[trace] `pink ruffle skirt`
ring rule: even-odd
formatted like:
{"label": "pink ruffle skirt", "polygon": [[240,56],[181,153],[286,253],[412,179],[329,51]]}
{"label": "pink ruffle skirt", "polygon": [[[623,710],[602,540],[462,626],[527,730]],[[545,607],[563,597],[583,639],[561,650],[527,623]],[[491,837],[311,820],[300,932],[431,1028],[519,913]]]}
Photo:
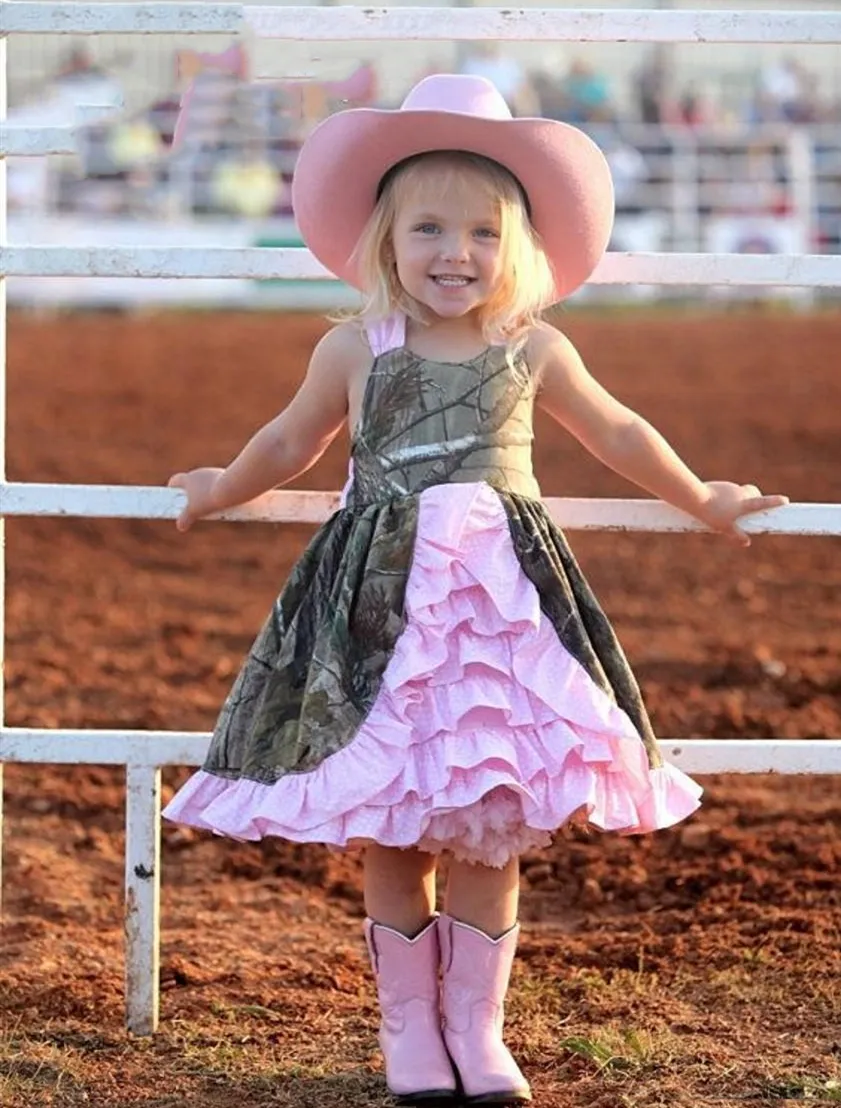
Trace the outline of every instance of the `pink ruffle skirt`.
{"label": "pink ruffle skirt", "polygon": [[421,493],[415,552],[406,592],[406,627],[387,666],[376,702],[351,743],[308,772],[287,775],[270,786],[245,779],[231,780],[199,770],[164,810],[167,818],[245,841],[270,836],[342,847],[373,841],[388,846],[451,851],[456,858],[498,867],[527,849],[549,845],[551,833],[573,819],[622,834],[647,832],[682,821],[698,807],[701,788],[673,765],[650,769],[646,750],[630,720],[561,644],[513,550],[506,513],[493,489],[483,484],[433,486]]}

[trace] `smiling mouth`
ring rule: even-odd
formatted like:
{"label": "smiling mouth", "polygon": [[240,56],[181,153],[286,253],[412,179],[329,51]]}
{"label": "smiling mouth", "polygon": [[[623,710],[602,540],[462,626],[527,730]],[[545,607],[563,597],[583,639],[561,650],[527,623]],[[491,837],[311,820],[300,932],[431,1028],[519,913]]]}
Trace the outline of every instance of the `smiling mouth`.
{"label": "smiling mouth", "polygon": [[432,280],[439,286],[451,288],[458,288],[465,287],[474,282],[476,278],[450,275],[432,275]]}

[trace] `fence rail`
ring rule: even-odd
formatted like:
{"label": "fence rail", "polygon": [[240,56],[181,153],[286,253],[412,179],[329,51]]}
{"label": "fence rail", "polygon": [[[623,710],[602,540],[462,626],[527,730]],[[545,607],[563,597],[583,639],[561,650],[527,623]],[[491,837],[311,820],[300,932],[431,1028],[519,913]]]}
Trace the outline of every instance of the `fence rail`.
{"label": "fence rail", "polygon": [[70,155],[78,153],[80,132],[78,128],[59,126],[25,127],[14,125],[5,126],[0,123],[0,158],[11,157],[39,157],[47,155],[60,154]]}
{"label": "fence rail", "polygon": [[131,34],[234,34],[248,31],[259,37],[293,41],[384,40],[407,41],[499,40],[516,41],[741,43],[820,44],[841,43],[841,14],[816,12],[592,9],[384,7],[283,7],[204,3],[51,3],[40,0],[6,0],[0,8],[0,34],[33,33],[63,35]]}
{"label": "fence rail", "polygon": [[[0,247],[0,277],[214,278],[317,280],[332,279],[332,275],[305,249],[298,247],[249,248],[141,247],[71,247],[30,245]],[[831,287],[841,286],[841,256],[779,254],[775,255],[614,252],[605,256],[588,282],[595,285],[651,284],[655,285]]]}
{"label": "fence rail", "polygon": [[[210,738],[210,733],[191,732],[38,729],[0,727],[0,761],[62,765],[85,764],[124,766],[145,769],[167,766],[197,766],[202,764]],[[841,773],[841,740],[821,739],[809,740],[720,738],[716,739],[660,739],[659,746],[662,755],[686,773],[704,775],[724,773],[833,775]]]}
{"label": "fence rail", "polygon": [[[36,516],[139,519],[176,519],[185,499],[181,491],[154,486],[115,486],[0,482],[0,516]],[[565,530],[601,530],[670,533],[704,531],[704,525],[681,511],[657,500],[631,499],[545,497],[544,501],[554,521]],[[223,512],[211,518],[228,521],[324,523],[338,507],[340,498],[337,492],[282,490],[267,494],[254,503]],[[746,533],[811,536],[841,536],[841,505],[822,503],[797,503],[748,517],[740,525]]]}
{"label": "fence rail", "polygon": [[[133,34],[246,34],[292,41],[364,40],[493,40],[601,42],[841,43],[841,14],[808,12],[659,11],[457,8],[270,7],[204,3],[93,4],[8,0],[0,5],[0,154],[34,156],[75,147],[73,129],[5,127],[6,36],[27,33],[58,35]],[[209,736],[185,732],[77,731],[0,728],[0,761],[126,765],[126,995],[128,1028],[144,1035],[155,1030],[158,1019],[161,765],[200,765]],[[304,249],[224,249],[20,246],[6,245],[3,169],[0,164],[0,374],[4,373],[6,276],[212,277],[322,279],[329,276]],[[777,285],[815,287],[841,284],[841,259],[827,256],[617,253],[606,256],[593,280],[605,284]],[[164,519],[176,516],[182,494],[159,488],[17,484],[4,481],[5,442],[0,418],[0,514]],[[689,773],[841,773],[841,740],[662,740],[663,755]],[[665,531],[699,530],[700,525],[657,501],[549,500],[552,515],[566,528]],[[743,522],[750,533],[841,535],[841,504],[796,504]],[[222,518],[321,522],[336,508],[337,493],[278,492]]]}

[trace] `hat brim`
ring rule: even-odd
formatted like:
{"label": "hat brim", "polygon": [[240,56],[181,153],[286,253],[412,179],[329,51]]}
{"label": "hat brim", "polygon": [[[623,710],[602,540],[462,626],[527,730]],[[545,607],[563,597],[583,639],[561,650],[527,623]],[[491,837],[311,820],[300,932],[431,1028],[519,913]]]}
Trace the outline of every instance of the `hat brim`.
{"label": "hat brim", "polygon": [[315,257],[339,278],[358,288],[361,284],[351,258],[363,230],[375,206],[378,185],[388,169],[408,157],[433,150],[460,150],[489,157],[508,169],[524,187],[531,207],[531,220],[542,241],[554,273],[556,300],[564,299],[589,278],[604,253],[613,227],[614,197],[610,171],[603,153],[585,133],[570,125],[542,118],[492,119],[448,111],[403,110],[399,111],[361,108],[340,112],[325,119],[308,137],[298,156],[292,186],[292,204],[299,233]]}

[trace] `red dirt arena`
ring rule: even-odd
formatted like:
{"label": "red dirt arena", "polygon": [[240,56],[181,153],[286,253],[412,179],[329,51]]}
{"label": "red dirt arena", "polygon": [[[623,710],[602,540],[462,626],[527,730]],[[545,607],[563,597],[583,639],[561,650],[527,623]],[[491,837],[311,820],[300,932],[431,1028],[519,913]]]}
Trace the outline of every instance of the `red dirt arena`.
{"label": "red dirt arena", "polygon": [[[0,1102],[7,1107],[349,1108],[388,1105],[375,1038],[376,1011],[362,940],[359,858],[275,842],[240,845],[167,825],[164,830],[161,1031],[151,1039],[133,1038],[123,1028],[122,932],[123,796],[121,772],[94,767],[10,766],[7,771],[6,918],[0,966]],[[686,825],[640,839],[566,831],[549,852],[523,859],[523,939],[508,1008],[508,1036],[542,1108],[683,1108],[841,1102],[841,779],[750,776],[705,778],[705,804]],[[14,726],[208,730],[245,650],[310,531],[305,527],[204,523],[184,537],[169,522],[12,519],[8,521],[6,720]],[[664,737],[841,738],[841,546],[837,538],[758,537],[745,552],[712,535],[571,534],[571,540],[639,675],[657,732]],[[9,480],[162,485],[176,468],[226,463],[255,427],[287,401],[326,322],[313,316],[177,314],[24,316],[10,318]],[[752,482],[797,501],[841,502],[841,318],[744,309],[728,313],[572,313],[560,321],[605,385],[651,420],[704,477]],[[549,422],[538,423],[537,467],[546,495],[637,496]],[[342,481],[345,443],[338,443],[300,486],[331,489]],[[167,771],[167,797],[189,771]]]}

